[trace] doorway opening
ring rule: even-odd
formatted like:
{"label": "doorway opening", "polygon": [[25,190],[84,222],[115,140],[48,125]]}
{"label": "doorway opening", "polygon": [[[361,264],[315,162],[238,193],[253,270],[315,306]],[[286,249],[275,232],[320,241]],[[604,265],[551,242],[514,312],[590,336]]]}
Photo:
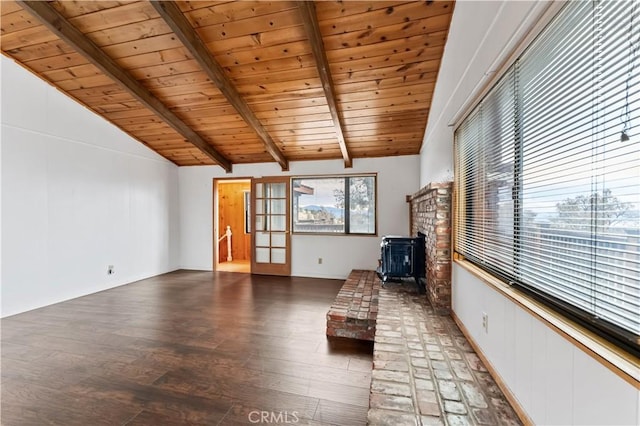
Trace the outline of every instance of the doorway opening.
{"label": "doorway opening", "polygon": [[214,236],[213,240],[214,270],[219,271],[251,273],[251,267],[251,179],[214,179]]}

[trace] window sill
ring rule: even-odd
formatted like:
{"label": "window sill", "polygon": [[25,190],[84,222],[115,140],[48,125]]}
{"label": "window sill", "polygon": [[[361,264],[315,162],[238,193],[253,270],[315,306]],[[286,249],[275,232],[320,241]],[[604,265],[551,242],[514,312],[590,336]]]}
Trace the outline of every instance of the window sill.
{"label": "window sill", "polygon": [[489,286],[518,305],[550,327],[620,377],[636,388],[640,389],[640,359],[619,348],[588,330],[562,316],[548,307],[506,284],[490,274],[467,261],[460,258],[455,258],[454,262],[480,279]]}

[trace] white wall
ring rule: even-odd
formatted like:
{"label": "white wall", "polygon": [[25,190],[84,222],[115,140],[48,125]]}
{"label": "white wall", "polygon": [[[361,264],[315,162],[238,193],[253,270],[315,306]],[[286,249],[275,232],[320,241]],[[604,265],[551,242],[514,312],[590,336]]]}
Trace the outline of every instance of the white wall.
{"label": "white wall", "polygon": [[[638,390],[526,311],[458,265],[453,266],[453,310],[461,321],[533,421],[536,425],[640,425],[640,395]],[[488,333],[482,329],[482,312],[488,315]]]}
{"label": "white wall", "polygon": [[451,181],[453,177],[453,120],[459,120],[461,114],[470,101],[480,92],[517,45],[547,6],[544,2],[532,1],[458,1],[456,3],[446,46],[434,93],[421,152],[421,187],[433,182]]}
{"label": "white wall", "polygon": [[[1,129],[2,235],[1,315],[6,316],[87,294],[176,269],[178,264],[178,168],[151,151],[84,107],[70,99],[6,58],[2,56],[2,125]],[[107,275],[107,265],[115,265],[115,275]]]}
{"label": "white wall", "polygon": [[[455,263],[453,267],[452,298],[453,310],[524,409],[535,423],[540,425],[593,424],[623,425],[640,424],[640,397],[637,390],[601,364],[514,303],[491,288]],[[465,109],[473,102],[504,61],[539,19],[546,6],[542,3],[522,2],[474,2],[462,1],[456,3],[450,32],[435,91],[421,156],[421,185],[453,179],[453,123],[460,120]],[[489,332],[485,333],[481,327],[483,311],[489,315]]]}
{"label": "white wall", "polygon": [[[283,173],[275,163],[242,165],[234,165],[233,174],[226,174],[221,168],[214,166],[184,167],[179,169],[180,217],[180,267],[188,269],[212,270],[213,257],[213,178],[250,177],[289,175],[314,175],[378,172],[378,235],[400,234],[406,236],[409,232],[409,208],[404,196],[415,193],[419,188],[419,156],[406,156],[392,158],[354,159],[354,168],[344,169],[342,160],[326,161],[294,162],[290,163],[290,171]],[[292,239],[292,275],[331,278],[345,278],[353,268],[375,269],[380,253],[380,236],[343,236],[299,235],[293,234]],[[323,262],[320,266],[317,260],[323,257]]]}

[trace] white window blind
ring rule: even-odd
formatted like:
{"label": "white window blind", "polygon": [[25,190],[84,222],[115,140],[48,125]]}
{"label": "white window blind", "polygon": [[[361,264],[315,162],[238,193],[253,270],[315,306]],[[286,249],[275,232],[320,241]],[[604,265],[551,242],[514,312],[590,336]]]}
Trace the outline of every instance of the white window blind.
{"label": "white window blind", "polygon": [[456,250],[470,260],[507,281],[518,285],[632,351],[638,351],[640,331],[640,63],[640,7],[637,2],[602,1],[598,2],[569,2],[462,123],[456,131],[456,175],[457,207]]}
{"label": "white window blind", "polygon": [[457,239],[465,252],[480,260],[485,267],[490,268],[495,264],[500,264],[502,269],[513,274],[514,220],[514,204],[512,196],[514,184],[515,104],[514,90],[515,84],[514,73],[511,69],[491,91],[475,111],[465,120],[456,133],[458,154],[457,158],[461,160],[458,171],[465,176],[468,183],[461,191],[461,204],[458,211],[463,216],[458,218],[459,231],[469,237],[465,239]]}

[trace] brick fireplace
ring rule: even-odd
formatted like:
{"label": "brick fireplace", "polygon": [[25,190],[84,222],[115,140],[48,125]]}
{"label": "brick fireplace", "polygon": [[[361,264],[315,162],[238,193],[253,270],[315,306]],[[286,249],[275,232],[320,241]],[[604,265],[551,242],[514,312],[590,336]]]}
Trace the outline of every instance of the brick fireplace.
{"label": "brick fireplace", "polygon": [[409,197],[410,211],[411,234],[416,236],[419,231],[426,235],[426,288],[427,296],[437,314],[449,314],[451,307],[451,255],[452,245],[451,236],[452,194],[453,182],[444,183],[432,183],[424,187],[416,193]]}

